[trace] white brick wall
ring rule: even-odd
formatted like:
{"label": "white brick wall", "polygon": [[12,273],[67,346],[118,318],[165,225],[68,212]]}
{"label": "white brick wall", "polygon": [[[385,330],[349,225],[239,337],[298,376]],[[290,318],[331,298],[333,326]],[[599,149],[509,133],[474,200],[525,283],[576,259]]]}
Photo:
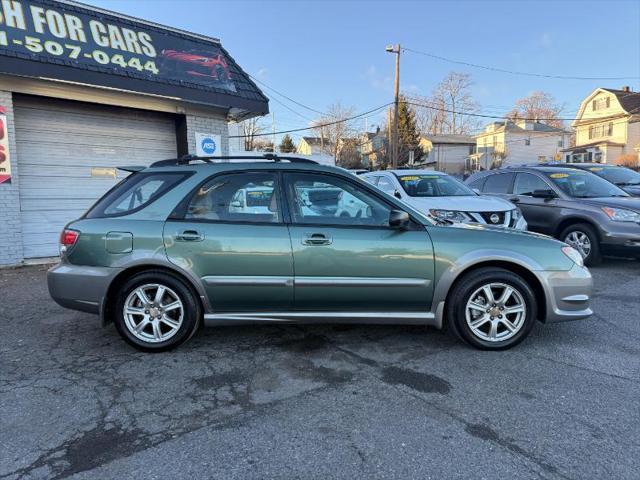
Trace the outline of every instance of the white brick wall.
{"label": "white brick wall", "polygon": [[222,144],[221,147],[221,155],[228,155],[229,151],[228,126],[226,120],[223,116],[199,116],[188,114],[186,116],[188,150],[189,154],[196,154],[196,147],[195,132],[221,135]]}
{"label": "white brick wall", "polygon": [[20,206],[18,184],[19,179],[18,175],[17,152],[15,137],[15,125],[13,111],[12,93],[0,90],[0,103],[6,110],[8,127],[9,149],[12,179],[12,184],[0,184],[0,265],[10,265],[19,263],[23,261],[21,229]]}

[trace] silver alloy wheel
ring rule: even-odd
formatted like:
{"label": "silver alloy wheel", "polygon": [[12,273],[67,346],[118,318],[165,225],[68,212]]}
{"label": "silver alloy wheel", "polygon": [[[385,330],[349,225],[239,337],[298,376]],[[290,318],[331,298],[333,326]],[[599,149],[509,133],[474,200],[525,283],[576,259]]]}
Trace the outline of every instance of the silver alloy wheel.
{"label": "silver alloy wheel", "polygon": [[525,301],[521,293],[513,286],[502,283],[493,282],[484,285],[479,288],[470,296],[465,309],[466,322],[474,336],[489,342],[500,342],[511,338],[517,334],[524,325],[527,313]]}
{"label": "silver alloy wheel", "polygon": [[181,327],[184,315],[184,306],[178,295],[169,287],[159,284],[145,284],[134,289],[125,300],[123,311],[125,324],[130,333],[140,340],[150,343],[157,343],[165,341],[174,336]]}
{"label": "silver alloy wheel", "polygon": [[591,252],[592,247],[591,242],[587,234],[582,231],[576,230],[577,231],[572,231],[565,236],[564,242],[566,243],[575,249],[582,255],[583,259],[587,258]]}

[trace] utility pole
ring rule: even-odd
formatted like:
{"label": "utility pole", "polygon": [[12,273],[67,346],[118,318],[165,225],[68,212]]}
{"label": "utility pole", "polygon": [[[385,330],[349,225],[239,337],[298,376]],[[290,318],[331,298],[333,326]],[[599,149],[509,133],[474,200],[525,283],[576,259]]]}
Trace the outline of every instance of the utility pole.
{"label": "utility pole", "polygon": [[276,133],[275,118],[275,114],[276,113],[272,112],[272,135],[273,151],[274,155],[276,152]]}
{"label": "utility pole", "polygon": [[395,75],[394,111],[393,118],[392,147],[391,146],[392,154],[392,165],[395,170],[398,165],[399,139],[398,124],[399,99],[400,69],[400,59],[401,47],[399,43],[395,46],[387,46],[385,50],[390,53],[396,54]]}

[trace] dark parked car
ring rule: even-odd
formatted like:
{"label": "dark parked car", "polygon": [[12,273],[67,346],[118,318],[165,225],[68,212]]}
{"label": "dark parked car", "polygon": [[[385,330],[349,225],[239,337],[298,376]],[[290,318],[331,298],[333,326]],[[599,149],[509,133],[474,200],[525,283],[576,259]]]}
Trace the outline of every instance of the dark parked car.
{"label": "dark parked car", "polygon": [[521,208],[530,230],[554,236],[577,249],[582,255],[587,265],[596,265],[604,254],[640,257],[640,199],[631,196],[619,187],[588,171],[571,168],[542,165],[502,169],[479,172],[469,177],[466,182],[469,186],[487,194],[503,196]]}
{"label": "dark parked car", "polygon": [[615,184],[620,187],[628,193],[634,196],[640,196],[640,173],[626,167],[615,165],[611,165],[596,163],[557,163],[555,164],[549,163],[548,166],[561,167],[569,167],[589,171]]}

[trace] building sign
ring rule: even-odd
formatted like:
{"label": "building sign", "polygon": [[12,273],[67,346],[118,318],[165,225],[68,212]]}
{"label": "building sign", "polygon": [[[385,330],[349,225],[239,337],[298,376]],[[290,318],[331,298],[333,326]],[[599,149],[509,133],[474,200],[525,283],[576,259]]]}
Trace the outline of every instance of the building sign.
{"label": "building sign", "polygon": [[220,150],[221,136],[208,133],[195,132],[196,142],[196,154],[199,156],[214,156],[220,154]]}
{"label": "building sign", "polygon": [[8,131],[7,119],[5,107],[0,106],[0,184],[4,184],[11,183],[11,169],[9,152]]}
{"label": "building sign", "polygon": [[[48,0],[0,0],[0,57],[0,72],[57,79],[122,88],[149,93],[162,93],[170,95],[172,87],[183,87],[184,91],[179,91],[183,98],[190,99],[185,93],[187,88],[201,94],[191,93],[200,100],[203,91],[236,94],[236,83],[230,67],[233,61],[216,41],[145,23],[85,6]],[[166,88],[159,88],[162,83]]]}

